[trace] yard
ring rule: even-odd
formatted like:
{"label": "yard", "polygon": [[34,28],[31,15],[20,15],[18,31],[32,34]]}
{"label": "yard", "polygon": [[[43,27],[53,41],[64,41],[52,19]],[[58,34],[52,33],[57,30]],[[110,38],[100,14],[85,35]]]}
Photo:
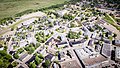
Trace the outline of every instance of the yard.
{"label": "yard", "polygon": [[66,1],[70,1],[68,0],[0,0],[0,19],[3,19],[4,18],[13,16],[18,13],[22,12],[26,10],[32,9],[36,10],[34,9],[38,9],[51,6],[52,5],[60,4],[65,2]]}

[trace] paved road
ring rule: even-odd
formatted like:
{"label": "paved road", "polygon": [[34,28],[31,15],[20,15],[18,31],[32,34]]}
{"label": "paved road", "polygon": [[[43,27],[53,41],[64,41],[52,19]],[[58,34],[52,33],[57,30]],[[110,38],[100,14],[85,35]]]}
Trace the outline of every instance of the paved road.
{"label": "paved road", "polygon": [[0,36],[1,36],[6,33],[12,30],[10,29],[13,27],[14,27],[23,22],[33,18],[39,18],[46,15],[44,14],[46,13],[40,12],[35,12],[37,13],[33,13],[26,15],[22,16],[18,21],[17,19],[17,22],[7,27],[6,27],[0,31]]}

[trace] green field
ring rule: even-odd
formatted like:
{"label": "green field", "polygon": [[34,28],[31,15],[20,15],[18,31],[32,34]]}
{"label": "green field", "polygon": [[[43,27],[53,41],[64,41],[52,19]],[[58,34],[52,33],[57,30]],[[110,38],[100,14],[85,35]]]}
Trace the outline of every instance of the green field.
{"label": "green field", "polygon": [[65,2],[66,1],[71,1],[69,0],[0,0],[0,19],[2,19],[8,17],[14,16],[16,14],[24,11],[30,9],[35,9],[33,10],[38,9],[51,6],[52,5],[60,4]]}

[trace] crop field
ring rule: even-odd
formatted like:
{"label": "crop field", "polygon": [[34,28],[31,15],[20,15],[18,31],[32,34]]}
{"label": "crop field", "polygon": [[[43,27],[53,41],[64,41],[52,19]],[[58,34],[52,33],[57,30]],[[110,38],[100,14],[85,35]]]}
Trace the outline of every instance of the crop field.
{"label": "crop field", "polygon": [[0,19],[8,17],[13,16],[18,13],[22,12],[29,9],[38,9],[51,6],[52,5],[60,4],[65,2],[66,1],[70,1],[68,0],[0,0]]}

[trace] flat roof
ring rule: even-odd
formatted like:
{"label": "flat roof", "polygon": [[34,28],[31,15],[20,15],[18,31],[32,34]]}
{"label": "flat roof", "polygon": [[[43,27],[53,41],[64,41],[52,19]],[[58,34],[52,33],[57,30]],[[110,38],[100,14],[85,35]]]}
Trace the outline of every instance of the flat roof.
{"label": "flat roof", "polygon": [[69,61],[65,61],[61,63],[61,67],[64,68],[81,68],[79,64],[78,64],[76,60],[69,60],[71,61],[67,60]]}
{"label": "flat roof", "polygon": [[107,60],[107,58],[106,58],[101,55],[97,56],[99,57],[90,58],[86,58],[82,60],[85,66],[90,66],[95,64],[100,63]]}

